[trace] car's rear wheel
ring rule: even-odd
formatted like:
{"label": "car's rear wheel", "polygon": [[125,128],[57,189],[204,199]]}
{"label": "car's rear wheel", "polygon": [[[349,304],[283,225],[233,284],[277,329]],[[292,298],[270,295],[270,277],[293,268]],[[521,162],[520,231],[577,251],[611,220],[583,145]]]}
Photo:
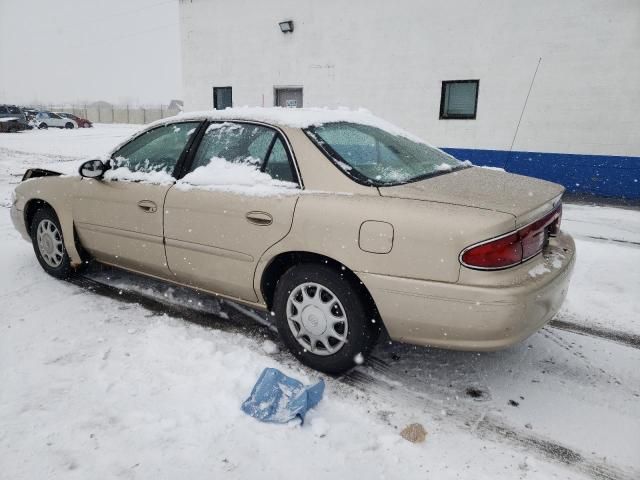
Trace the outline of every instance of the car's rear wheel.
{"label": "car's rear wheel", "polygon": [[38,208],[33,217],[30,228],[30,232],[35,253],[38,260],[43,269],[52,276],[59,278],[67,278],[72,274],[73,270],[70,263],[70,259],[65,248],[63,235],[56,213],[49,207],[43,206]]}
{"label": "car's rear wheel", "polygon": [[310,264],[301,264],[290,269],[279,279],[274,296],[274,311],[280,336],[291,352],[303,363],[317,370],[333,374],[345,372],[363,360],[375,343],[378,331],[377,326],[365,305],[362,297],[344,272],[338,272],[324,265]]}
{"label": "car's rear wheel", "polygon": [[65,125],[65,128],[68,129],[73,129],[74,127],[73,123],[69,122],[68,121]]}

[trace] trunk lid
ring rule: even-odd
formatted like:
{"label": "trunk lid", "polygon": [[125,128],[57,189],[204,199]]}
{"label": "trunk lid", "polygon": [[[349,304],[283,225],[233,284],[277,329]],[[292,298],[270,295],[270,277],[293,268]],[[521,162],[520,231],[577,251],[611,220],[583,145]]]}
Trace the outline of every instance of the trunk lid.
{"label": "trunk lid", "polygon": [[524,225],[552,209],[564,191],[564,187],[554,183],[529,177],[508,173],[503,171],[479,167],[472,167],[433,177],[420,181],[399,186],[379,187],[380,195],[387,197],[409,199],[459,205],[511,214],[516,218],[516,226]]}

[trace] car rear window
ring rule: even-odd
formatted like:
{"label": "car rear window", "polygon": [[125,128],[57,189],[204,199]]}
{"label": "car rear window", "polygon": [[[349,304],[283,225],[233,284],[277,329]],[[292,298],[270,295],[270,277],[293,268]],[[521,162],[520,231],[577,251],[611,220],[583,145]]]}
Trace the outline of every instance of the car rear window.
{"label": "car rear window", "polygon": [[374,126],[347,122],[334,122],[310,127],[305,130],[312,140],[349,176],[360,183],[379,186],[387,186],[403,184],[446,173],[468,166],[467,164],[436,148],[404,136],[395,134]]}

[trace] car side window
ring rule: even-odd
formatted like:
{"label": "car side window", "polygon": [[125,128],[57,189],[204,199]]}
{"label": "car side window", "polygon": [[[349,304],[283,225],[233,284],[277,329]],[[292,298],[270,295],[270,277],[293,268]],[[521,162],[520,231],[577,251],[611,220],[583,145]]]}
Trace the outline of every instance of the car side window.
{"label": "car side window", "polygon": [[184,122],[170,124],[155,128],[144,133],[123,146],[112,155],[116,168],[126,167],[133,172],[139,171],[146,172],[159,172],[172,173],[189,140],[199,126],[199,122]]}
{"label": "car side window", "polygon": [[253,165],[258,169],[263,165],[270,145],[275,135],[275,131],[266,127],[255,125],[225,122],[223,123],[212,123],[207,129],[194,158],[191,171],[208,164],[215,159],[222,159],[232,163],[239,163]]}
{"label": "car side window", "polygon": [[6,107],[2,106],[0,106],[0,114],[6,114],[8,113],[8,109]]}
{"label": "car side window", "polygon": [[269,174],[272,178],[283,181],[296,182],[295,178],[293,174],[285,146],[280,138],[277,138],[273,146],[266,163],[265,172]]}

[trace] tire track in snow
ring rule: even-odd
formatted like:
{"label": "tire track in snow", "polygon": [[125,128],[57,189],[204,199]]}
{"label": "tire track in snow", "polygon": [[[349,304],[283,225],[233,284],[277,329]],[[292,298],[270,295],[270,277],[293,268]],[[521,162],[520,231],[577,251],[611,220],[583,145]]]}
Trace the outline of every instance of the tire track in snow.
{"label": "tire track in snow", "polygon": [[[442,406],[447,405],[446,416],[457,428],[479,437],[498,442],[503,442],[535,454],[543,459],[557,463],[594,478],[605,480],[630,480],[638,478],[638,472],[631,472],[597,459],[586,457],[581,453],[557,441],[511,425],[499,418],[490,409],[477,403],[461,402],[454,406],[447,400],[457,393],[452,385],[444,386],[412,378],[413,385],[408,385],[405,374],[373,353],[365,365],[356,368],[344,375],[334,378],[340,383],[360,391],[378,403],[385,405],[394,404],[436,417],[442,415]],[[94,293],[129,303],[136,303],[157,314],[165,314],[199,324],[224,331],[241,333],[257,340],[269,339],[279,342],[276,334],[266,319],[262,322],[256,319],[259,315],[248,315],[244,308],[233,310],[237,313],[230,318],[222,307],[225,303],[236,308],[232,302],[220,301],[218,309],[208,310],[198,309],[193,306],[173,303],[171,297],[165,300],[155,291],[153,295],[146,286],[137,290],[102,282],[86,276],[80,276],[71,280],[72,283]],[[585,327],[584,335],[605,338],[599,330]],[[278,355],[278,359],[288,363],[295,361],[287,353]],[[563,322],[559,325],[569,330],[576,324]],[[129,280],[133,288],[138,276],[132,275]]]}
{"label": "tire track in snow", "polygon": [[[448,403],[447,418],[452,420],[457,427],[479,437],[499,442],[505,442],[533,453],[545,459],[561,464],[581,473],[600,480],[637,480],[639,472],[632,472],[596,459],[588,458],[577,451],[561,443],[526,430],[515,428],[484,409],[468,405],[451,408],[451,403]],[[414,390],[409,386],[404,385],[398,373],[386,362],[376,357],[371,357],[366,367],[359,367],[341,377],[341,381],[387,403],[391,400],[397,401],[398,397],[402,398],[404,407],[410,406],[417,410],[421,410],[437,417],[441,412],[441,404],[434,404],[435,397],[441,396],[440,401],[448,397],[443,395],[451,396],[451,392],[443,389],[439,392],[434,391],[432,384],[428,394]],[[395,390],[393,399],[389,398],[389,390]]]}
{"label": "tire track in snow", "polygon": [[640,247],[640,242],[609,237],[590,235],[575,233],[571,233],[571,235],[574,239],[578,239],[595,242],[599,242],[606,243],[611,242],[615,243],[619,245],[626,246],[632,248],[636,248]]}
{"label": "tire track in snow", "polygon": [[592,326],[578,324],[558,319],[550,321],[549,326],[553,328],[574,333],[581,335],[601,338],[634,348],[640,349],[640,335],[620,331],[616,330]]}

